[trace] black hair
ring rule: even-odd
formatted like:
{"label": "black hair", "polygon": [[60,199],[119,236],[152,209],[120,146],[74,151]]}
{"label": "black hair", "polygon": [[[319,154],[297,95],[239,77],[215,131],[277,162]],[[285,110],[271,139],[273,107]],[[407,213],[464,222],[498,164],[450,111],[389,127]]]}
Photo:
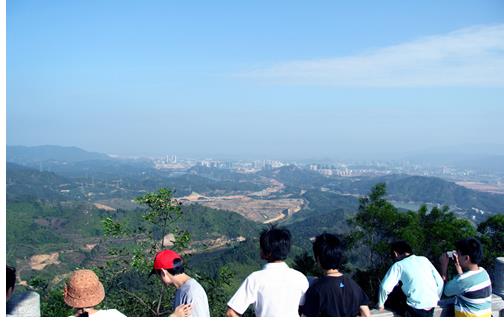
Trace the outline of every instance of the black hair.
{"label": "black hair", "polygon": [[82,308],[78,310],[77,318],[78,317],[89,317],[89,312],[86,311],[85,308]]}
{"label": "black hair", "polygon": [[14,288],[16,280],[16,270],[15,268],[10,266],[6,266],[6,291],[10,289],[8,288]]}
{"label": "black hair", "polygon": [[405,241],[401,241],[392,242],[390,245],[391,254],[393,255],[393,252],[397,252],[399,255],[403,255],[407,253],[411,254],[413,253],[412,250],[411,246]]}
{"label": "black hair", "polygon": [[457,241],[455,245],[457,250],[460,254],[465,255],[469,255],[471,263],[475,264],[479,264],[481,262],[483,255],[483,251],[482,246],[479,241],[473,238],[468,238]]}
{"label": "black hair", "polygon": [[315,259],[319,262],[320,266],[325,270],[335,269],[339,269],[343,261],[343,245],[339,238],[335,235],[327,233],[323,233],[316,237],[313,246],[313,251]]}
{"label": "black hair", "polygon": [[165,269],[172,275],[176,275],[184,273],[184,268],[182,259],[178,258],[176,258],[175,260],[174,258],[173,265],[174,267],[170,269]]}
{"label": "black hair", "polygon": [[291,242],[291,234],[289,230],[284,228],[276,228],[276,226],[272,226],[268,229],[263,230],[260,236],[260,247],[265,258],[268,262],[281,261],[285,260],[290,252]]}
{"label": "black hair", "polygon": [[[173,260],[173,268],[169,269],[164,269],[172,275],[176,275],[184,273],[184,268],[182,259],[178,258],[177,258]],[[149,276],[155,273],[159,275],[163,274],[162,273],[161,269],[153,269],[151,272],[151,274]]]}

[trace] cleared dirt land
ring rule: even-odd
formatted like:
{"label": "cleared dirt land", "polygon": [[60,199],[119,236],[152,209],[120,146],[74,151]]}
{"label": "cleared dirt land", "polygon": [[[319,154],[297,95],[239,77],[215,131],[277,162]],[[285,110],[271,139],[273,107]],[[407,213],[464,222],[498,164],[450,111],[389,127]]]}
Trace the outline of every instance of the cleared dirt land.
{"label": "cleared dirt land", "polygon": [[94,206],[98,209],[99,209],[107,211],[116,211],[116,209],[107,205],[99,203],[94,203]]}
{"label": "cleared dirt land", "polygon": [[303,199],[283,198],[271,200],[267,199],[257,199],[257,197],[267,197],[280,192],[286,187],[281,183],[274,179],[265,179],[270,185],[269,187],[260,191],[251,193],[248,195],[234,195],[215,197],[210,197],[196,193],[190,195],[179,199],[185,204],[195,203],[215,209],[231,211],[238,213],[253,221],[267,224],[282,220],[301,210],[305,204]]}
{"label": "cleared dirt land", "polygon": [[30,258],[30,262],[29,264],[32,270],[36,270],[38,271],[42,270],[47,266],[53,264],[59,264],[59,255],[58,251],[50,254],[43,254],[35,255]]}
{"label": "cleared dirt land", "polygon": [[471,189],[482,192],[486,192],[500,194],[504,194],[504,185],[493,185],[482,183],[467,181],[459,181],[455,183],[466,188]]}
{"label": "cleared dirt land", "polygon": [[208,197],[194,193],[189,196],[179,199],[181,201],[185,204],[195,203],[212,208],[236,212],[251,220],[263,223],[270,223],[281,220],[301,210],[304,204],[303,199],[286,199],[264,200],[260,200],[245,196]]}

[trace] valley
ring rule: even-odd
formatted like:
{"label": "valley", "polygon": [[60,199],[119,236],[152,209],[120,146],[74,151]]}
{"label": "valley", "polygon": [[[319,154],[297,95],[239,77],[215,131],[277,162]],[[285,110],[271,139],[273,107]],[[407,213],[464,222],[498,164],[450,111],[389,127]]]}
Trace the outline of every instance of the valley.
{"label": "valley", "polygon": [[[71,162],[50,160],[52,171],[39,170],[41,166],[27,161],[28,156],[21,156],[23,163],[7,163],[7,262],[18,267],[19,283],[29,289],[43,281],[51,288],[60,288],[62,280],[74,269],[80,267],[104,268],[111,261],[131,261],[129,257],[114,249],[122,247],[150,261],[149,249],[137,249],[150,239],[164,240],[165,247],[174,247],[176,233],[187,232],[190,237],[181,253],[187,256],[191,270],[216,278],[223,268],[229,268],[233,274],[226,293],[236,289],[247,273],[262,266],[257,239],[261,230],[274,223],[290,228],[294,243],[291,256],[288,261],[291,266],[296,257],[311,252],[311,239],[323,231],[344,235],[351,233],[354,228],[349,222],[359,210],[359,199],[366,196],[378,183],[384,183],[387,189],[386,200],[401,213],[416,216],[423,204],[429,212],[438,209],[444,215],[468,219],[472,228],[493,214],[504,212],[504,195],[472,190],[452,182],[433,177],[398,175],[347,177],[324,175],[302,166],[293,164],[245,171],[203,166],[197,163],[182,170],[178,166],[174,172],[165,165],[158,169],[147,161],[104,160]],[[137,202],[136,198],[160,189],[169,188],[181,206],[181,215],[167,231],[149,230],[154,226],[143,219],[146,209]],[[131,234],[111,239],[105,236],[103,221],[107,218],[117,223]],[[357,246],[350,255],[351,267],[365,268],[368,264],[359,257],[362,250]],[[450,212],[442,212],[443,206],[448,206]]]}

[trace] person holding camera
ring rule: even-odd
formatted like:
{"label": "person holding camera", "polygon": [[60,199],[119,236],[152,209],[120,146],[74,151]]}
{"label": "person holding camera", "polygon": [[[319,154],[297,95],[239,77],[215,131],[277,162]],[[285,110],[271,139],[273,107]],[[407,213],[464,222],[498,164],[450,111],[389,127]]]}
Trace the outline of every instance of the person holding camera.
{"label": "person holding camera", "polygon": [[490,277],[485,269],[479,266],[483,253],[481,244],[474,238],[459,240],[456,244],[456,251],[443,253],[440,258],[441,268],[441,273],[444,280],[447,280],[448,265],[451,259],[457,273],[457,276],[445,284],[444,293],[447,296],[455,296],[455,301],[454,308],[456,317],[491,317],[492,313],[491,308],[491,300],[492,290]]}
{"label": "person holding camera", "polygon": [[406,297],[406,305],[404,311],[406,316],[419,317],[432,317],[443,290],[443,280],[436,269],[426,257],[414,255],[410,245],[404,241],[398,241],[390,244],[391,254],[395,261],[386,274],[381,283],[379,292],[378,309],[383,312],[385,302],[392,291],[399,282],[402,282],[401,289]]}

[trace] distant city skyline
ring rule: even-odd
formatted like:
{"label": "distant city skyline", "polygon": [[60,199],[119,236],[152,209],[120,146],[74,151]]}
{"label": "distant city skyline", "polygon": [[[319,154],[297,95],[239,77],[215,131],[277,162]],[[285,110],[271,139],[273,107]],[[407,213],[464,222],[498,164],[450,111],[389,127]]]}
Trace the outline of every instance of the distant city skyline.
{"label": "distant city skyline", "polygon": [[502,154],[504,149],[504,3],[500,1],[389,1],[385,2],[363,1],[344,3],[329,1],[302,3],[287,1],[268,2],[192,1],[177,2],[155,1],[49,1],[7,0],[7,145],[52,145],[75,146],[86,150],[126,156],[161,156],[165,154],[289,159],[326,158],[381,158],[441,150]]}
{"label": "distant city skyline", "polygon": [[[332,156],[327,151],[325,155],[315,156],[309,156],[301,154],[297,156],[268,156],[249,154],[240,155],[236,154],[214,153],[150,153],[146,154],[140,153],[126,155],[115,152],[102,152],[91,149],[86,149],[74,146],[56,145],[8,145],[6,146],[16,148],[18,147],[36,149],[37,153],[41,153],[42,149],[46,147],[52,148],[53,150],[47,150],[50,154],[55,149],[70,149],[110,156],[111,159],[132,159],[165,160],[168,158],[174,158],[183,161],[231,161],[235,162],[244,161],[276,161],[295,162],[307,164],[331,164],[344,162],[349,163],[409,162],[415,164],[453,165],[457,165],[463,167],[468,161],[472,163],[485,166],[490,165],[496,166],[495,161],[500,162],[504,161],[504,148],[500,145],[465,145],[457,147],[452,147],[433,149],[427,149],[418,151],[402,152],[357,154],[351,155],[339,153]],[[491,163],[484,163],[490,159]]]}

